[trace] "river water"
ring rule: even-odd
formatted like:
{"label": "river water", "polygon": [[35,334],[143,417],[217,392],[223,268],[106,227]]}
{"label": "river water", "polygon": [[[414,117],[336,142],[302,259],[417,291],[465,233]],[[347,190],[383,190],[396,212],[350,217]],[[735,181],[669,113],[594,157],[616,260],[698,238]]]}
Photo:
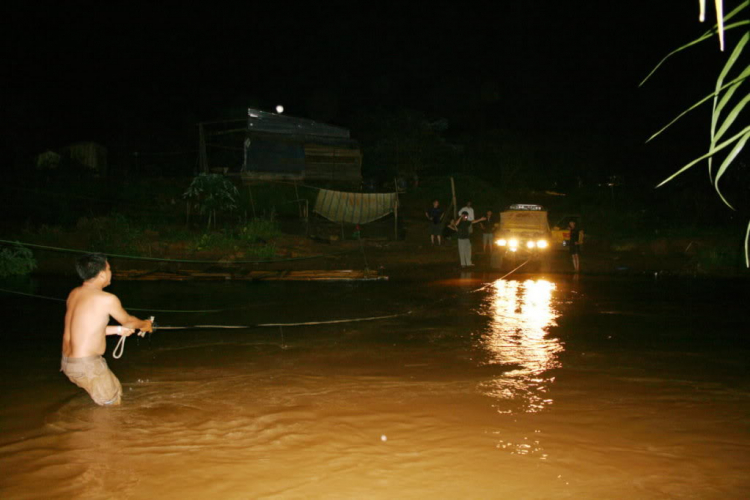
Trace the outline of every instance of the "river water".
{"label": "river water", "polygon": [[[376,321],[241,329],[160,330],[144,340],[128,339],[122,359],[106,357],[125,388],[122,407],[101,409],[58,371],[63,305],[53,301],[2,294],[5,356],[0,371],[0,492],[1,498],[529,498],[746,498],[750,489],[750,393],[747,283],[731,281],[518,275],[501,280],[499,275],[451,271],[439,276],[415,276],[378,283],[114,283],[110,290],[119,295],[125,307],[170,310],[226,309],[219,313],[155,312],[162,326],[317,322],[409,313]],[[25,283],[26,293],[63,298],[74,281]]]}

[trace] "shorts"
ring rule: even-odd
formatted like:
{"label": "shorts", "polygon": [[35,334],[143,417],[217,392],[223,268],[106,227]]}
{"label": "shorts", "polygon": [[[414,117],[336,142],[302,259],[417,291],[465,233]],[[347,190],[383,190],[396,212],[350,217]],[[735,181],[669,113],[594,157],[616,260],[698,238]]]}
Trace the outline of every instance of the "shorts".
{"label": "shorts", "polygon": [[73,383],[87,391],[95,403],[102,406],[111,406],[120,404],[122,388],[118,379],[109,369],[105,359],[101,356],[97,355],[80,358],[68,358],[63,355],[61,362],[61,370]]}
{"label": "shorts", "polygon": [[580,252],[580,245],[578,245],[568,242],[569,250],[571,255],[578,255]]}
{"label": "shorts", "polygon": [[442,224],[440,223],[431,223],[430,228],[430,234],[433,236],[441,236],[442,234]]}
{"label": "shorts", "polygon": [[492,244],[494,233],[483,233],[483,244]]}

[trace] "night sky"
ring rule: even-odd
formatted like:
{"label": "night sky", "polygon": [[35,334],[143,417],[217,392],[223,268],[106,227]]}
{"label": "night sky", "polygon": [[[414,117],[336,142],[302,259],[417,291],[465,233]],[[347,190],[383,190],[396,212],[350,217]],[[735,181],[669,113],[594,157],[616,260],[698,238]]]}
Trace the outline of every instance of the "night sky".
{"label": "night sky", "polygon": [[[282,103],[287,113],[351,128],[354,139],[363,132],[356,128],[358,117],[374,111],[414,110],[429,120],[447,119],[446,139],[455,142],[490,129],[508,130],[549,152],[559,147],[568,162],[596,161],[603,174],[648,172],[660,178],[704,149],[707,138],[706,113],[699,113],[652,145],[643,145],[648,136],[683,109],[710,92],[722,60],[716,40],[675,57],[644,89],[636,86],[667,52],[700,35],[712,25],[716,16],[710,10],[706,24],[698,23],[698,2],[663,0],[616,2],[534,1],[467,4],[433,2],[411,7],[388,3],[323,3],[245,2],[229,8],[221,3],[57,3],[21,2],[3,6],[5,23],[3,104],[5,145],[19,162],[32,154],[80,140],[95,140],[116,151],[192,149],[196,147],[196,121],[244,117],[247,106],[269,110]],[[592,161],[590,150],[599,152]]]}

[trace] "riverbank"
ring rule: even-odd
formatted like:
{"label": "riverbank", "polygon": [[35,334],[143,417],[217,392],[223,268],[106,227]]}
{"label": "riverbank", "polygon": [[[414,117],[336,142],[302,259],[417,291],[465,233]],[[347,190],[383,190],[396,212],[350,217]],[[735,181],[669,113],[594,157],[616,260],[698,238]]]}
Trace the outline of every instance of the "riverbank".
{"label": "riverbank", "polygon": [[[273,257],[260,259],[240,248],[218,248],[189,251],[185,242],[162,242],[158,233],[142,235],[145,246],[152,250],[143,259],[133,258],[118,252],[107,252],[116,270],[179,271],[190,269],[230,270],[234,272],[287,270],[292,271],[352,269],[378,271],[381,275],[396,276],[410,274],[451,272],[460,270],[456,239],[446,239],[439,245],[431,244],[426,225],[414,224],[403,240],[364,237],[359,240],[328,240],[314,239],[304,235],[282,234],[272,240]],[[581,273],[601,275],[653,275],[749,277],[750,272],[739,263],[722,261],[718,249],[731,243],[690,239],[621,240],[614,244],[597,238],[588,238],[581,252]],[[72,275],[75,253],[33,248],[39,274]],[[568,274],[573,272],[568,253],[563,250],[550,250],[550,267],[544,272]],[[475,271],[500,272],[490,267],[490,255],[483,252],[480,235],[475,234],[473,243]],[[72,232],[59,235],[56,248],[76,249],[85,236]],[[41,243],[33,240],[25,243]]]}

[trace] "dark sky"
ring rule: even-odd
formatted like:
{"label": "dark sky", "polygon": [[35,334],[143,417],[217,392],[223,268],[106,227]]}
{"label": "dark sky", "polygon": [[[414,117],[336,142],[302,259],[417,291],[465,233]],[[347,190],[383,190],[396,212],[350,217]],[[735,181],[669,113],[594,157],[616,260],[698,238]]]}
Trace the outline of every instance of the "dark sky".
{"label": "dark sky", "polygon": [[[164,149],[193,144],[195,121],[242,116],[248,105],[268,110],[280,102],[290,115],[308,117],[350,127],[358,114],[375,109],[414,109],[430,119],[447,118],[453,136],[494,128],[521,131],[538,141],[568,141],[583,149],[594,143],[616,150],[625,149],[633,162],[648,135],[685,107],[710,92],[720,60],[717,43],[710,42],[673,60],[642,90],[636,86],[665,53],[707,31],[715,17],[700,25],[697,2],[677,0],[594,2],[528,0],[523,2],[451,3],[430,2],[411,7],[387,2],[337,3],[245,2],[240,4],[136,2],[21,2],[3,6],[5,20],[3,106],[6,145],[25,154],[90,139],[127,148],[156,147],[153,137],[164,137]],[[697,130],[705,126],[694,118],[696,124],[676,129],[658,148],[669,148],[682,141],[690,145],[688,156],[696,152]],[[737,4],[727,0],[727,10]]]}

